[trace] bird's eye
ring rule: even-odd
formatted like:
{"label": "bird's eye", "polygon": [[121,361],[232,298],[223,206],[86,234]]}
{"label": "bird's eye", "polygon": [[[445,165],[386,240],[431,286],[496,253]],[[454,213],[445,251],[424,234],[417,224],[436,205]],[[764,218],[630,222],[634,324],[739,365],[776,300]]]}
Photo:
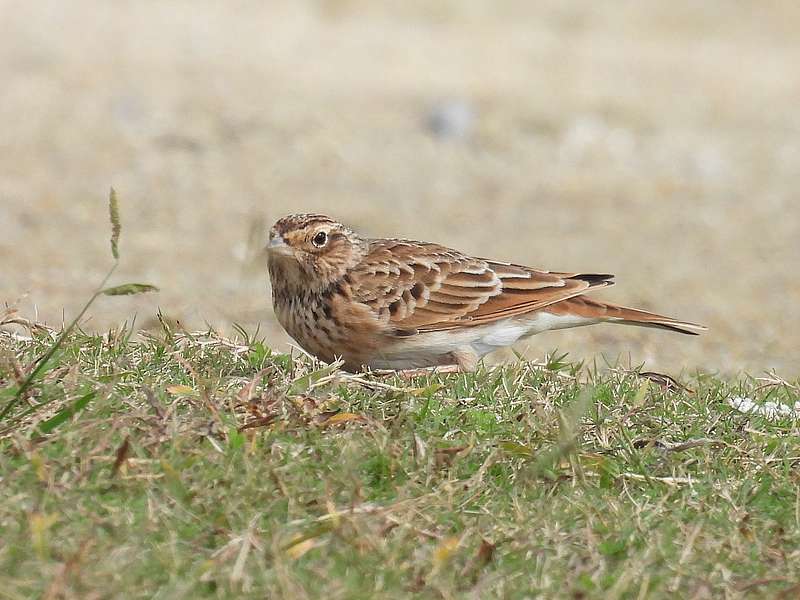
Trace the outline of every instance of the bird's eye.
{"label": "bird's eye", "polygon": [[324,231],[320,231],[312,238],[312,243],[317,247],[321,248],[327,243],[328,239],[327,233]]}

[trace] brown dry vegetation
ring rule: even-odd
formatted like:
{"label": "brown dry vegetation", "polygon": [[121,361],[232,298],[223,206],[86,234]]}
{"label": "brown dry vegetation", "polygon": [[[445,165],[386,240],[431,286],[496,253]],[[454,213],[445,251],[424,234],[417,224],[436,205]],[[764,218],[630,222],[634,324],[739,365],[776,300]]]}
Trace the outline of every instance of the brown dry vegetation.
{"label": "brown dry vegetation", "polygon": [[[261,322],[270,342],[280,346],[287,340],[274,324],[257,251],[268,223],[286,212],[311,210],[327,212],[370,234],[428,238],[479,254],[555,269],[616,272],[619,286],[602,297],[708,324],[712,331],[699,339],[606,326],[540,336],[529,345],[534,355],[557,346],[578,358],[619,354],[652,367],[734,371],[773,368],[794,375],[800,356],[800,218],[796,188],[800,169],[800,9],[796,2],[510,2],[502,4],[472,1],[381,3],[352,1],[302,2],[28,2],[1,0],[0,5],[0,298],[52,323],[76,313],[109,265],[105,204],[109,185],[117,187],[124,205],[121,279],[153,282],[163,289],[157,296],[97,303],[87,328],[103,328],[137,313],[139,325],[146,325],[158,308],[193,327],[208,322],[224,330],[235,320],[250,328]],[[452,99],[469,104],[476,116],[465,137],[438,139],[423,126],[431,108]]]}

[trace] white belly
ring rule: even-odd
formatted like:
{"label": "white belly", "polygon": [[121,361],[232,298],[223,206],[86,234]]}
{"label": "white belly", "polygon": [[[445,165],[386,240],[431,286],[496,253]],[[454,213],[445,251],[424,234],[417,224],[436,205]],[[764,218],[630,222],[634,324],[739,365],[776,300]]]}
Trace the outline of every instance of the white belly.
{"label": "white belly", "polygon": [[544,331],[589,325],[600,321],[576,316],[560,316],[545,312],[538,312],[530,315],[511,318],[480,326],[424,333],[400,339],[370,361],[369,367],[373,369],[410,369],[449,364],[453,364],[451,353],[458,350],[469,350],[480,358],[496,350],[510,346],[522,339]]}

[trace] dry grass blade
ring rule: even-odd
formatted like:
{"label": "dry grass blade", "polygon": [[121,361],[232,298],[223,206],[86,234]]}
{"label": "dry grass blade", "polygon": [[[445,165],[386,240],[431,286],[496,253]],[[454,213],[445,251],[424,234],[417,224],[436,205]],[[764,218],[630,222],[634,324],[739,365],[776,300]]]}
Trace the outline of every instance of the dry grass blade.
{"label": "dry grass blade", "polygon": [[241,389],[238,394],[238,401],[245,406],[254,396],[255,389],[258,383],[266,374],[272,370],[271,366],[266,368],[262,369],[246,384]]}
{"label": "dry grass blade", "polygon": [[350,422],[365,422],[366,418],[362,415],[348,412],[328,411],[319,415],[320,418],[318,424],[323,427],[327,427]]}
{"label": "dry grass blade", "polygon": [[[772,578],[764,578],[746,582],[738,585],[736,589],[741,592],[748,592],[760,587],[776,583],[785,583],[789,581],[786,578],[778,577]],[[798,586],[792,586],[792,589],[796,587]],[[782,597],[781,595],[776,597]]]}
{"label": "dry grass blade", "polygon": [[473,584],[476,581],[482,568],[489,564],[492,560],[496,549],[496,545],[489,542],[482,537],[480,544],[476,553],[464,567],[461,572],[462,577],[470,576]]}
{"label": "dry grass blade", "polygon": [[104,289],[100,292],[104,295],[111,296],[134,295],[159,291],[159,288],[153,285],[136,283],[128,283]]}
{"label": "dry grass blade", "polygon": [[728,445],[724,441],[710,438],[700,438],[678,443],[671,443],[667,441],[658,439],[638,439],[633,442],[633,447],[637,449],[641,449],[649,447],[655,447],[670,452],[679,452],[702,446],[724,446]]}
{"label": "dry grass blade", "polygon": [[115,454],[115,459],[112,468],[112,477],[116,476],[119,470],[128,459],[130,451],[130,440],[127,435],[121,446],[117,450]]}
{"label": "dry grass blade", "polygon": [[644,481],[646,482],[653,481],[673,486],[684,485],[691,485],[695,481],[689,477],[654,476],[627,472],[619,475],[620,477],[638,481]]}
{"label": "dry grass blade", "polygon": [[646,371],[644,372],[634,372],[638,377],[647,379],[659,385],[663,389],[668,391],[673,390],[680,390],[692,394],[695,391],[678,382],[676,379],[669,375],[650,371]]}
{"label": "dry grass blade", "polygon": [[269,415],[252,419],[243,425],[242,425],[236,430],[240,433],[246,430],[255,428],[266,427],[272,424],[276,419],[277,415],[273,414]]}
{"label": "dry grass blade", "polygon": [[66,590],[70,576],[73,576],[85,559],[87,554],[94,544],[94,540],[89,539],[82,541],[77,551],[60,566],[43,596],[43,600],[56,600],[67,597]]}
{"label": "dry grass blade", "polygon": [[33,321],[17,316],[13,313],[9,313],[9,316],[6,316],[0,319],[0,326],[9,325],[18,325],[27,329],[32,333],[37,332],[45,332],[55,337],[55,333],[52,327],[50,327],[46,324]]}
{"label": "dry grass blade", "polygon": [[150,406],[154,411],[158,417],[159,421],[163,422],[165,418],[165,414],[160,404],[157,400],[154,392],[150,388],[143,385],[141,389],[147,401]]}

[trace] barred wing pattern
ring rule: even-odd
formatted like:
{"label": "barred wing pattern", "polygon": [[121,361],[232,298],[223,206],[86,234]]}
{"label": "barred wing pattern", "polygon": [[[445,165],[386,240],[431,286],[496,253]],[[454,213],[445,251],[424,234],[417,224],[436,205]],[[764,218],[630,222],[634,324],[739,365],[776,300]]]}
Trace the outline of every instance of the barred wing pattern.
{"label": "barred wing pattern", "polygon": [[367,305],[399,336],[480,325],[533,311],[582,294],[589,290],[613,285],[612,275],[550,272],[512,264],[470,257],[459,252],[436,244],[394,239],[370,240],[368,253],[350,275],[354,299]]}

